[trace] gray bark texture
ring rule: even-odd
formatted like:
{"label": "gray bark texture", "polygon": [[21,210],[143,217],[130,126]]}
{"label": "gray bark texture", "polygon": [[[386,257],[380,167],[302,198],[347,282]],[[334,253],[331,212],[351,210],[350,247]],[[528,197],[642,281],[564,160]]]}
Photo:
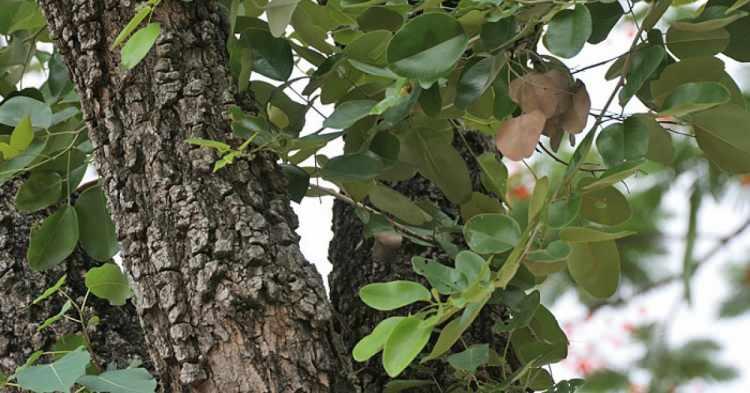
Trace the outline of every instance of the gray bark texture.
{"label": "gray bark texture", "polygon": [[211,174],[215,153],[184,143],[189,136],[221,140],[231,139],[226,113],[228,106],[239,103],[230,76],[225,45],[228,28],[214,1],[162,1],[153,18],[163,29],[154,49],[134,70],[126,71],[120,68],[119,52],[109,49],[116,35],[135,13],[135,0],[41,0],[41,6],[80,95],[90,137],[95,146],[95,164],[101,176],[123,250],[124,262],[132,283],[148,349],[165,392],[243,392],[272,393],[353,391],[339,385],[337,375],[347,374],[346,355],[337,351],[331,325],[332,311],[318,272],[302,257],[294,229],[297,224],[286,194],[286,181],[271,155],[242,160],[215,174]]}
{"label": "gray bark texture", "polygon": [[[358,341],[369,333],[382,320],[389,316],[405,314],[402,310],[387,314],[370,309],[356,295],[361,287],[370,283],[397,280],[412,280],[427,284],[425,280],[412,271],[411,258],[417,255],[438,259],[448,265],[454,264],[440,248],[430,248],[414,244],[405,239],[398,250],[387,252],[384,259],[383,247],[372,238],[366,239],[361,221],[356,215],[352,206],[336,200],[333,213],[333,237],[329,249],[329,258],[333,266],[329,280],[332,302],[336,312],[345,317],[344,322],[336,325],[347,349],[351,351]],[[505,337],[493,334],[492,327],[504,317],[504,309],[500,306],[488,304],[466,334],[464,341],[469,345],[476,343],[490,343],[492,348],[501,349],[506,345]],[[414,200],[425,199],[431,201],[452,217],[459,216],[459,207],[452,204],[432,182],[418,175],[413,178],[393,185],[395,189]],[[355,366],[358,382],[365,393],[381,393],[386,383],[390,380],[380,363],[380,356],[375,356],[365,364]],[[433,380],[444,387],[454,381],[450,370],[443,362],[435,361],[407,371],[408,378]],[[481,190],[478,165],[464,144],[454,141],[456,147],[467,162],[475,190]],[[480,154],[491,149],[491,143],[486,138],[474,133],[467,133],[466,137],[474,153]],[[436,391],[434,386],[426,388],[426,392]],[[457,344],[455,350],[461,350]]]}
{"label": "gray bark texture", "polygon": [[[43,213],[21,214],[14,209],[14,198],[21,180],[7,182],[0,189],[0,294],[0,364],[0,372],[11,375],[19,365],[23,365],[30,355],[36,350],[49,350],[58,338],[68,334],[77,334],[81,326],[64,320],[40,332],[36,331],[45,319],[58,313],[64,301],[58,296],[37,305],[31,305],[32,301],[46,289],[54,284],[63,274],[67,274],[66,292],[80,303],[87,292],[83,280],[85,271],[99,264],[86,257],[83,252],[76,252],[57,268],[42,272],[32,272],[26,259],[30,228],[45,217]],[[86,303],[93,307],[93,313],[101,318],[101,322],[97,329],[89,332],[97,358],[124,368],[133,360],[143,360],[150,367],[145,349],[143,334],[133,305],[129,303],[121,307],[110,307],[107,301],[102,301],[91,296]]]}

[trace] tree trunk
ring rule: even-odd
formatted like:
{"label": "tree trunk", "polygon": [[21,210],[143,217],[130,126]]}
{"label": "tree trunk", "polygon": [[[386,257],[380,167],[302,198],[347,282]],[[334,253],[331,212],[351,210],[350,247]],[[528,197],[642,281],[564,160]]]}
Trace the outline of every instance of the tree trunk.
{"label": "tree trunk", "polygon": [[[63,320],[40,332],[36,330],[45,319],[57,313],[64,302],[57,297],[32,306],[31,302],[47,288],[53,285],[63,274],[67,274],[66,289],[69,295],[80,302],[86,293],[83,277],[88,269],[97,265],[82,252],[77,252],[58,267],[41,273],[31,271],[26,258],[30,228],[44,218],[44,214],[20,214],[14,208],[14,197],[21,180],[7,182],[0,190],[0,294],[0,315],[0,372],[10,375],[18,366],[23,365],[31,353],[38,350],[49,350],[57,338],[67,334],[74,334],[80,331],[80,325]],[[134,360],[143,360],[148,363],[143,336],[133,305],[129,304],[121,307],[112,307],[105,301],[89,297],[87,304],[93,306],[95,314],[102,320],[95,332],[91,334],[92,344],[99,358],[123,368]]]}
{"label": "tree trunk", "polygon": [[95,164],[102,178],[122,246],[125,266],[131,277],[149,351],[166,392],[253,392],[264,393],[353,391],[335,386],[338,376],[347,374],[346,356],[336,350],[330,322],[332,312],[318,272],[299,252],[295,218],[288,202],[284,177],[270,155],[242,160],[214,175],[211,170],[215,154],[184,142],[189,137],[230,139],[226,108],[238,102],[228,70],[225,46],[228,28],[214,1],[162,1],[153,18],[163,29],[154,49],[138,67],[130,71],[120,70],[118,53],[109,49],[116,35],[134,14],[136,2],[115,0],[41,0],[41,4],[58,47],[67,64],[81,99],[90,137],[96,147]]}
{"label": "tree trunk", "polygon": [[[405,239],[399,249],[384,258],[372,238],[365,239],[362,222],[356,215],[352,206],[335,200],[333,215],[333,237],[329,250],[329,258],[333,266],[329,280],[332,302],[337,313],[345,316],[347,323],[336,325],[347,349],[350,353],[356,343],[365,336],[382,320],[388,316],[404,314],[403,310],[388,314],[370,309],[358,298],[358,291],[364,285],[375,282],[384,282],[402,279],[426,282],[412,271],[411,258],[416,255],[440,259],[449,265],[453,264],[441,249],[416,245]],[[433,183],[418,175],[413,178],[394,185],[395,189],[414,200],[425,199],[430,200],[452,217],[459,216],[459,207],[452,204]],[[503,317],[503,307],[487,305],[465,336],[467,344],[480,343],[490,343],[493,348],[503,348],[506,344],[505,338],[492,333],[492,326]],[[356,373],[364,392],[380,393],[389,379],[380,363],[380,356],[370,359],[367,365]],[[433,361],[406,375],[410,378],[431,379],[442,385],[452,383],[451,370],[445,367],[443,362]],[[456,141],[455,145],[468,164],[475,190],[481,190],[478,166],[471,154],[462,143]],[[469,133],[465,135],[474,153],[480,154],[491,149],[489,140],[478,134]],[[433,386],[425,391],[435,391]]]}

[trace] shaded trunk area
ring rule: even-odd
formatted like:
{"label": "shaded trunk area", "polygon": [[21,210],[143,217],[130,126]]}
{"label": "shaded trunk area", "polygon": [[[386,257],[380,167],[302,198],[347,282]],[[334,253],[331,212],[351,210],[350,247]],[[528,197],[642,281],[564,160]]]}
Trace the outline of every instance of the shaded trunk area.
{"label": "shaded trunk area", "polygon": [[[22,214],[15,210],[14,201],[15,195],[22,181],[16,180],[7,183],[0,188],[0,294],[0,315],[0,372],[10,375],[29,358],[32,353],[39,350],[50,351],[57,338],[80,332],[80,325],[63,320],[44,330],[36,331],[43,321],[59,312],[64,300],[57,296],[36,305],[31,305],[32,301],[66,273],[67,277],[65,289],[69,296],[80,303],[86,294],[84,275],[87,270],[100,264],[84,256],[84,252],[76,252],[58,267],[41,273],[31,271],[26,258],[30,228],[44,219],[44,214]],[[145,349],[144,337],[133,305],[129,303],[121,307],[112,307],[107,302],[90,296],[87,302],[101,320],[97,328],[89,331],[94,349],[98,357],[122,368],[126,367],[133,361],[144,361],[146,368],[151,368]]]}
{"label": "shaded trunk area", "polygon": [[[418,256],[438,259],[450,266],[453,261],[438,247],[426,247],[412,243],[405,238],[399,248],[384,255],[381,246],[372,238],[367,238],[361,221],[355,213],[354,207],[341,201],[335,201],[333,215],[333,237],[329,250],[329,258],[334,267],[329,278],[332,302],[337,313],[342,316],[342,321],[337,326],[349,353],[361,338],[369,334],[379,322],[389,316],[406,314],[404,310],[387,313],[374,310],[366,306],[358,296],[359,289],[368,283],[398,280],[411,280],[427,283],[412,270],[411,257]],[[459,216],[459,207],[451,203],[435,185],[423,177],[418,175],[410,179],[393,185],[394,189],[414,200],[428,200],[439,206],[442,211],[453,217]],[[503,348],[506,344],[505,337],[493,334],[492,327],[498,321],[502,320],[504,311],[500,306],[487,305],[464,337],[467,345],[478,343],[489,343],[494,348]],[[369,360],[366,364],[355,365],[356,374],[365,392],[382,392],[386,383],[390,380],[382,367],[380,354]],[[411,378],[431,380],[443,386],[454,382],[451,369],[443,361],[437,360],[417,367],[413,367],[401,378]],[[455,146],[468,163],[474,190],[482,190],[479,178],[480,171],[476,162],[466,145],[459,141],[454,141]],[[490,141],[478,133],[466,133],[466,137],[472,151],[477,155],[492,149]],[[458,343],[453,350],[463,350]],[[424,391],[435,391],[435,385]]]}
{"label": "shaded trunk area", "polygon": [[[124,262],[134,286],[136,305],[145,333],[148,348],[165,392],[246,392],[271,393],[353,391],[339,384],[339,375],[346,375],[348,354],[337,349],[331,327],[332,308],[326,298],[320,276],[299,252],[296,222],[287,197],[286,182],[273,157],[261,155],[237,163],[213,175],[212,166],[217,157],[213,152],[184,143],[188,137],[231,140],[226,110],[238,102],[228,68],[226,45],[228,27],[215,1],[162,1],[152,20],[161,23],[161,33],[149,56],[133,70],[126,71],[120,68],[119,51],[109,50],[114,38],[135,13],[135,2],[112,0],[42,0],[41,4],[57,45],[68,66],[80,96],[91,139],[95,146],[95,163],[102,180],[122,246]],[[251,104],[243,103],[245,110],[253,109]]]}

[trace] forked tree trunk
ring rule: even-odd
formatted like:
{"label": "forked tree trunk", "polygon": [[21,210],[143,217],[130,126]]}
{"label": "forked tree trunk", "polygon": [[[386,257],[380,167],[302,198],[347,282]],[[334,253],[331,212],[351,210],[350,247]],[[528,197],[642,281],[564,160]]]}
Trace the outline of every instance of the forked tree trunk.
{"label": "forked tree trunk", "polygon": [[[86,292],[83,282],[83,274],[97,263],[89,259],[81,252],[76,252],[57,268],[42,273],[32,272],[25,257],[31,226],[37,224],[44,218],[44,214],[21,214],[14,209],[14,196],[22,181],[16,180],[0,186],[0,294],[0,368],[0,372],[9,375],[25,362],[34,351],[49,351],[57,338],[67,334],[74,334],[80,332],[80,326],[63,320],[40,332],[36,331],[45,319],[57,314],[63,302],[58,296],[36,305],[31,305],[32,301],[46,289],[54,284],[63,274],[67,274],[65,291],[80,303]],[[91,334],[92,344],[99,357],[124,368],[132,361],[142,360],[149,367],[143,336],[134,308],[130,303],[121,307],[110,307],[107,302],[90,297],[86,304],[93,306],[95,314],[100,317],[101,321],[95,333]]]}
{"label": "forked tree trunk", "polygon": [[230,137],[225,110],[237,101],[227,65],[226,41],[228,28],[213,1],[163,1],[153,17],[163,28],[155,48],[141,64],[129,72],[120,69],[118,52],[109,49],[116,35],[134,14],[136,2],[121,0],[41,0],[41,4],[58,47],[67,64],[78,91],[95,151],[96,166],[102,178],[123,250],[125,265],[131,277],[148,348],[166,392],[244,392],[271,393],[353,391],[345,387],[333,387],[339,375],[347,373],[346,354],[337,352],[330,326],[332,313],[319,274],[301,255],[295,230],[296,222],[286,194],[285,179],[271,156],[238,162],[214,175],[211,170],[215,154],[184,143],[189,136],[223,140]]}
{"label": "forked tree trunk", "polygon": [[[411,258],[416,255],[438,259],[451,266],[452,262],[439,247],[430,248],[417,245],[405,239],[399,248],[383,256],[382,249],[372,238],[366,240],[362,223],[350,205],[335,201],[333,215],[333,237],[329,250],[329,258],[333,266],[329,281],[333,306],[338,313],[345,316],[345,323],[336,325],[348,351],[352,350],[356,343],[389,315],[370,309],[356,295],[361,287],[369,283],[406,279],[427,282],[412,271]],[[492,348],[503,348],[506,344],[505,337],[493,334],[493,325],[503,318],[504,308],[497,306],[487,305],[464,337],[467,344],[490,343]],[[414,200],[425,199],[431,201],[452,217],[459,216],[459,207],[448,201],[439,189],[425,178],[418,175],[413,178],[394,185],[395,189]],[[365,365],[355,365],[356,374],[364,391],[368,393],[380,393],[389,379],[380,363],[380,356],[375,356]],[[407,372],[405,377],[432,380],[441,385],[451,383],[452,370],[439,361],[434,361]],[[481,190],[478,167],[474,159],[464,145],[456,141],[455,145],[469,165],[469,169],[475,190]],[[474,153],[480,154],[491,149],[490,142],[480,134],[470,133],[466,135]],[[429,392],[436,391],[436,386],[430,386],[423,391]],[[396,310],[393,315],[405,314],[403,310]]]}

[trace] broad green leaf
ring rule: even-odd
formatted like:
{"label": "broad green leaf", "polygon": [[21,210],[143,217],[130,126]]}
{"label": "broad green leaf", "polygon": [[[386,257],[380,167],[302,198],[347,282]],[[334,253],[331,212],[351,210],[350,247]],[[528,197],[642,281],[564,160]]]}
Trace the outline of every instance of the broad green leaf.
{"label": "broad green leaf", "polygon": [[161,31],[161,25],[158,23],[150,23],[133,34],[123,46],[121,50],[121,62],[124,68],[129,70],[133,68],[143,60],[149,52],[156,41]]}
{"label": "broad green leaf", "polygon": [[[722,52],[726,55],[739,62],[750,62],[750,38],[750,16],[747,16],[725,27],[730,34],[730,41],[728,47]],[[750,10],[746,5],[745,10]]]}
{"label": "broad green leaf", "polygon": [[355,346],[352,352],[353,357],[355,361],[360,362],[366,361],[382,350],[386,342],[394,329],[405,317],[391,317],[382,321],[373,329],[371,333],[360,340]]}
{"label": "broad green leaf", "polygon": [[114,49],[124,42],[135,30],[145,19],[151,13],[152,9],[149,5],[145,5],[138,10],[131,20],[128,23],[121,31],[115,39],[110,49]]}
{"label": "broad green leaf", "polygon": [[592,24],[592,33],[588,40],[589,43],[593,44],[597,44],[603,41],[607,38],[614,27],[623,15],[624,11],[618,2],[614,1],[615,2],[593,2],[585,4],[591,14]]}
{"label": "broad green leaf", "polygon": [[494,332],[499,333],[506,333],[521,328],[526,327],[531,321],[536,313],[536,311],[540,305],[540,295],[539,291],[534,291],[527,295],[523,291],[517,290],[506,290],[500,293],[500,302],[506,305],[510,314],[510,318],[497,322],[493,328]]}
{"label": "broad green leaf", "polygon": [[727,8],[722,6],[711,6],[705,8],[700,16],[694,19],[687,21],[676,21],[671,24],[680,29],[690,31],[704,33],[725,27],[733,23],[739,19],[746,17],[748,13],[744,11],[739,11],[729,14],[726,13]]}
{"label": "broad green leaf", "polygon": [[288,182],[288,193],[290,200],[300,203],[305,196],[309,186],[310,180],[310,176],[307,172],[295,165],[282,164],[281,168]]}
{"label": "broad green leaf", "polygon": [[75,208],[78,216],[79,226],[80,241],[83,248],[89,256],[98,261],[107,261],[119,252],[119,245],[115,227],[106,205],[106,198],[100,186],[95,186],[86,190],[81,194],[76,202]]}
{"label": "broad green leaf", "polygon": [[54,172],[44,172],[34,171],[30,177],[24,183],[20,188],[15,199],[15,204],[18,211],[27,213],[37,211],[48,207],[56,203],[62,195],[62,186],[63,180],[61,176]]}
{"label": "broad green leaf", "polygon": [[481,175],[481,181],[486,190],[493,193],[504,200],[507,189],[508,170],[502,162],[498,160],[495,154],[491,153],[484,153],[476,159],[482,172]]}
{"label": "broad green leaf", "polygon": [[509,216],[501,214],[483,214],[473,217],[464,227],[464,236],[467,243],[472,250],[480,254],[491,254],[502,253],[508,251],[514,247],[520,239],[521,235],[520,226]]}
{"label": "broad green leaf", "polygon": [[61,358],[66,354],[71,352],[81,347],[86,345],[86,341],[82,334],[72,334],[70,335],[64,335],[60,337],[56,340],[54,345],[50,348],[51,352],[59,352],[52,355],[52,359],[57,360]]}
{"label": "broad green leaf", "polygon": [[493,84],[498,74],[507,62],[507,58],[504,53],[494,56],[486,57],[472,64],[465,67],[458,81],[456,88],[455,106],[460,109],[465,109],[480,98]]}
{"label": "broad green leaf", "polygon": [[293,65],[293,61],[292,51],[290,43],[287,39],[274,37],[267,30],[253,29],[249,29],[242,33],[247,36],[252,46],[253,59],[254,63],[253,67],[253,71],[270,78],[281,81],[286,81],[292,73]]}
{"label": "broad green leaf", "polygon": [[422,91],[419,97],[419,103],[422,109],[428,116],[432,117],[436,117],[441,114],[442,108],[442,99],[440,91],[440,88],[438,84],[433,84],[430,88]]}
{"label": "broad green leaf", "polygon": [[366,33],[347,45],[343,51],[349,59],[369,65],[380,67],[385,67],[387,64],[385,56],[386,49],[393,35],[389,30],[374,30]]}
{"label": "broad green leaf", "polygon": [[334,111],[323,123],[324,127],[335,129],[345,129],[350,127],[356,123],[359,120],[369,115],[371,110],[378,103],[371,100],[354,100],[344,102],[337,106]]}
{"label": "broad green leaf", "polygon": [[567,356],[569,343],[565,334],[560,327],[552,313],[545,307],[540,305],[537,309],[535,314],[528,327],[515,330],[511,336],[511,341],[512,347],[516,355],[522,364],[528,364],[541,365],[555,363],[563,359]]}
{"label": "broad green leaf", "polygon": [[588,220],[604,225],[613,226],[621,224],[628,220],[632,214],[630,206],[626,197],[618,190],[614,187],[610,186],[586,193],[583,196],[581,215]]}
{"label": "broad green leaf", "polygon": [[528,218],[530,224],[542,210],[544,206],[549,190],[549,178],[543,177],[537,180],[529,203],[529,211]]}
{"label": "broad green leaf", "polygon": [[383,283],[375,283],[366,285],[360,289],[359,295],[363,302],[372,308],[382,311],[390,311],[413,303],[419,301],[428,301],[432,298],[428,289],[416,282],[400,280]]}
{"label": "broad green leaf", "polygon": [[71,352],[57,361],[45,365],[25,367],[18,371],[16,375],[16,379],[21,388],[43,393],[52,392],[69,392],[78,378],[84,375],[90,360],[90,356],[84,347],[80,347],[76,350]]}
{"label": "broad green leaf", "polygon": [[581,190],[585,193],[605,188],[622,181],[637,172],[643,164],[644,160],[638,161],[628,162],[612,168],[603,173],[595,180],[581,184],[584,184]]}
{"label": "broad green leaf", "polygon": [[381,174],[385,168],[382,160],[374,154],[369,153],[363,153],[347,154],[332,158],[324,165],[320,173],[322,177],[334,181],[342,182],[361,181],[366,181],[374,178]]}
{"label": "broad green leaf", "polygon": [[624,106],[641,88],[652,76],[658,69],[666,55],[664,48],[660,46],[649,46],[636,51],[630,58],[629,70],[626,75],[626,84],[620,92],[619,97],[620,104]]}
{"label": "broad green leaf", "polygon": [[65,206],[44,220],[41,225],[32,229],[30,236],[30,241],[27,253],[27,258],[33,271],[43,271],[52,267],[60,263],[74,251],[78,241],[79,236],[78,227],[79,229],[77,213],[74,208],[70,206]]}
{"label": "broad green leaf", "polygon": [[513,17],[506,17],[493,22],[486,22],[482,24],[480,32],[480,39],[483,47],[487,50],[492,50],[510,42],[516,33],[516,24]]}
{"label": "broad green leaf", "polygon": [[455,258],[455,270],[461,274],[465,278],[466,283],[465,287],[469,287],[477,282],[481,280],[485,281],[489,280],[489,271],[487,268],[487,263],[484,258],[470,251],[465,250],[458,253]]}
{"label": "broad green leaf", "polygon": [[592,18],[588,8],[583,5],[578,5],[573,9],[568,9],[561,11],[555,15],[548,25],[548,29],[544,37],[544,45],[554,54],[566,58],[571,58],[578,54],[592,35]]}
{"label": "broad green leaf", "polygon": [[396,31],[400,28],[404,21],[404,17],[398,12],[384,6],[380,7],[376,6],[377,7],[368,7],[367,10],[357,17],[357,22],[361,30],[365,32],[380,30]]}
{"label": "broad green leaf", "polygon": [[698,144],[708,158],[724,170],[734,173],[750,173],[750,133],[746,127],[750,122],[750,112],[733,104],[726,104],[715,108],[692,114],[689,119],[694,128]]}
{"label": "broad green leaf", "polygon": [[95,296],[109,301],[110,305],[117,306],[124,305],[133,294],[129,286],[127,279],[118,266],[113,263],[108,263],[101,266],[90,269],[85,276],[85,285]]}
{"label": "broad green leaf", "polygon": [[462,315],[453,319],[443,327],[439,336],[432,350],[428,356],[422,359],[422,363],[438,358],[450,349],[460,338],[464,331],[470,327],[479,314],[489,298],[477,303],[471,303],[466,306]]}
{"label": "broad green leaf", "polygon": [[548,219],[547,220],[548,225],[552,228],[557,229],[564,227],[572,223],[578,216],[581,210],[582,200],[579,195],[571,195],[568,197],[554,201],[549,205],[547,215]]}
{"label": "broad green leaf", "polygon": [[648,153],[649,130],[636,121],[627,121],[624,123],[617,123],[610,125],[601,131],[597,137],[596,144],[598,150],[605,164],[611,168],[616,167],[625,163],[641,161]]}
{"label": "broad green leaf", "polygon": [[434,13],[429,13],[415,17],[400,29],[392,39],[387,49],[387,58],[390,68],[396,73],[404,77],[430,84],[450,71],[463,53],[468,43],[468,38],[459,22],[448,14]]}
{"label": "broad green leaf", "polygon": [[463,351],[449,356],[446,359],[450,365],[456,369],[459,369],[467,372],[471,374],[475,373],[479,367],[485,364],[489,361],[490,354],[489,345],[487,344],[475,344]]}
{"label": "broad green leaf", "polygon": [[148,371],[142,368],[130,368],[126,369],[107,371],[97,375],[86,375],[79,378],[77,383],[84,386],[91,392],[124,393],[154,393],[157,388],[157,383],[153,376],[150,375]]}
{"label": "broad green leaf", "polygon": [[728,103],[731,99],[729,91],[721,84],[716,82],[697,82],[680,85],[665,100],[659,116],[672,116],[681,117],[691,113],[708,109],[723,104]]}
{"label": "broad green leaf", "polygon": [[[15,96],[6,100],[0,107],[0,124],[16,127],[27,117],[31,117],[31,125],[36,128],[49,128],[52,123],[52,111],[48,104],[36,100],[25,96]],[[25,129],[23,132],[26,133]]]}
{"label": "broad green leaf", "polygon": [[412,201],[407,197],[391,188],[380,184],[377,184],[370,189],[369,195],[371,203],[377,208],[382,211],[393,215],[406,223],[413,225],[421,225],[430,220],[429,216]]}
{"label": "broad green leaf", "polygon": [[649,134],[648,151],[646,155],[647,159],[658,162],[664,165],[670,165],[673,160],[673,149],[671,136],[656,120],[653,115],[641,114],[631,116],[631,121],[638,122],[640,126],[648,128]]}
{"label": "broad green leaf", "polygon": [[412,259],[412,266],[415,273],[421,275],[427,279],[431,287],[436,289],[443,294],[452,294],[458,292],[460,288],[459,283],[461,279],[460,273],[455,270],[436,261],[427,259],[415,255]]}
{"label": "broad green leaf", "polygon": [[266,13],[271,34],[275,37],[280,37],[284,35],[286,28],[290,22],[295,9],[300,1],[301,0],[272,0],[267,4]]}
{"label": "broad green leaf", "polygon": [[642,23],[641,28],[644,31],[648,31],[655,27],[669,8],[672,3],[672,0],[656,0],[651,6],[647,15]]}
{"label": "broad green leaf", "polygon": [[4,158],[4,160],[10,160],[16,157],[25,151],[31,144],[34,138],[34,134],[31,123],[31,119],[29,116],[25,116],[18,124],[12,132],[9,139],[9,143],[0,142],[0,152]]}
{"label": "broad green leaf", "polygon": [[686,83],[711,81],[718,82],[724,75],[724,63],[720,60],[714,57],[700,56],[702,57],[690,57],[669,65],[661,72],[658,79],[651,82],[650,86],[654,102],[658,105],[662,105],[665,99],[678,87]]}
{"label": "broad green leaf", "polygon": [[560,232],[560,237],[562,240],[572,244],[585,243],[605,242],[619,239],[633,235],[635,232],[630,231],[610,232],[606,232],[594,229],[583,227],[568,227],[562,229]]}
{"label": "broad green leaf", "polygon": [[527,255],[527,259],[532,262],[551,263],[563,261],[567,258],[570,253],[570,247],[567,243],[558,240],[550,243],[545,249],[532,251]]}
{"label": "broad green leaf", "polygon": [[718,29],[705,32],[694,32],[680,29],[673,26],[667,31],[666,42],[667,46],[672,53],[681,59],[691,57],[712,56],[721,52],[729,45],[730,39],[730,33],[725,29]]}
{"label": "broad green leaf", "polygon": [[59,290],[65,283],[67,275],[63,275],[54,285],[47,289],[39,296],[33,300],[32,304],[37,304],[47,299],[57,293]]}
{"label": "broad green leaf", "polygon": [[573,243],[571,253],[568,259],[568,268],[572,277],[581,288],[593,296],[599,298],[606,298],[611,296],[616,292],[620,277],[620,264],[619,253],[615,242],[611,240],[602,241]]}
{"label": "broad green leaf", "polygon": [[457,205],[464,203],[471,197],[472,189],[471,178],[465,161],[452,144],[453,134],[452,130],[437,130],[420,127],[409,131],[399,136],[401,143],[400,148],[401,161],[412,165],[417,168],[421,174],[436,184],[451,202]]}
{"label": "broad green leaf", "polygon": [[432,330],[432,326],[424,326],[422,318],[415,316],[411,316],[401,320],[395,327],[387,340],[383,350],[383,365],[387,373],[391,378],[395,378],[402,373],[424,348],[429,340]]}
{"label": "broad green leaf", "polygon": [[0,185],[1,185],[13,177],[37,159],[40,154],[44,151],[47,139],[37,139],[26,151],[8,161],[0,161]]}
{"label": "broad green leaf", "polygon": [[498,200],[487,195],[477,192],[473,192],[470,200],[460,206],[460,212],[464,221],[468,221],[475,216],[480,214],[497,213],[503,213],[504,209]]}

